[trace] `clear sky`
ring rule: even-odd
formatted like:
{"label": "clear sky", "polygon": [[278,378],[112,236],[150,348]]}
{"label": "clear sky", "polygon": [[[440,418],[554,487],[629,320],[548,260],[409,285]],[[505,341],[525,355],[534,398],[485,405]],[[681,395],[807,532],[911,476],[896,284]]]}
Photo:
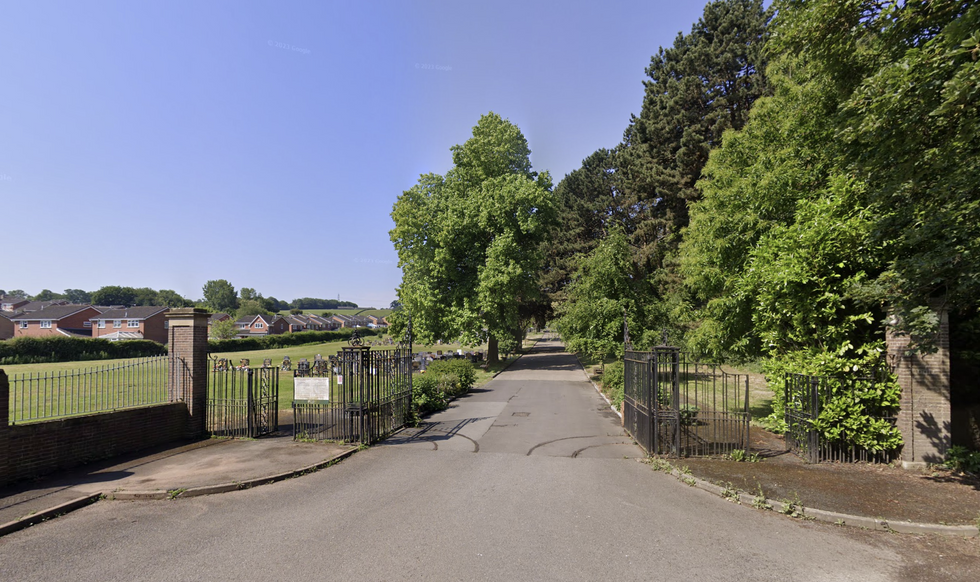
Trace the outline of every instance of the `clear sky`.
{"label": "clear sky", "polygon": [[285,301],[304,296],[345,299],[363,306],[388,307],[402,276],[389,238],[391,205],[426,172],[445,173],[451,166],[450,146],[466,141],[480,116],[492,110],[519,126],[530,144],[534,169],[551,171],[555,184],[597,148],[616,146],[632,114],[641,111],[645,68],[660,46],[670,46],[679,32],[688,33],[705,6],[701,1],[430,1],[420,2],[320,1],[298,2],[130,0],[107,2],[29,0],[0,6],[0,205],[3,257],[0,261],[0,290],[95,289],[108,284],[173,290],[197,300],[207,279],[224,279]]}

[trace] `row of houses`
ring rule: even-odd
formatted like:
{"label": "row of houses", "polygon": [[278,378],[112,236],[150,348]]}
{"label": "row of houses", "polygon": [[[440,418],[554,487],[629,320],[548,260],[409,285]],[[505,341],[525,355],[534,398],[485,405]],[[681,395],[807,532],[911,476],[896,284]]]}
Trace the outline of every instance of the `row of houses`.
{"label": "row of houses", "polygon": [[[65,301],[34,302],[8,297],[0,297],[0,340],[18,337],[39,337],[57,335],[98,338],[113,340],[145,339],[164,343],[168,341],[168,323],[165,316],[170,308],[159,306],[123,307],[119,306],[95,306],[83,304],[71,304]],[[302,315],[248,315],[234,321],[238,337],[251,337],[305,331],[319,331],[358,327],[383,327],[388,324],[383,317],[336,315],[328,317]],[[216,313],[209,320],[209,329],[214,322],[231,319],[227,313]]]}

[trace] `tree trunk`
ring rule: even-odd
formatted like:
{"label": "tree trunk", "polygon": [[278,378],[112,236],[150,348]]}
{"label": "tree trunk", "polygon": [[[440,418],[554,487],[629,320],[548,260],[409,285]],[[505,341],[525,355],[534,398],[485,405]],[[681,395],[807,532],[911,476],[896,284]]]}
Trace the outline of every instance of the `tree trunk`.
{"label": "tree trunk", "polygon": [[495,364],[499,361],[498,354],[498,340],[492,335],[488,338],[487,356],[487,360],[488,366]]}

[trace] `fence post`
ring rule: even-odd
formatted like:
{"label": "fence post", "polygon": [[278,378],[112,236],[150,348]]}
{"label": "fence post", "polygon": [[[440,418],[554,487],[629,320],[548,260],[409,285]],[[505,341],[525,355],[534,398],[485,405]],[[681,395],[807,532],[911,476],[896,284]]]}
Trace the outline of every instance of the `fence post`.
{"label": "fence post", "polygon": [[169,327],[169,347],[171,360],[169,386],[171,401],[183,401],[187,407],[189,416],[186,434],[188,438],[201,438],[206,436],[206,414],[208,359],[208,333],[207,324],[210,314],[200,308],[180,308],[171,310],[166,316]]}
{"label": "fence post", "polygon": [[940,304],[932,304],[939,319],[939,333],[936,343],[938,350],[932,354],[910,353],[909,346],[912,339],[907,335],[901,335],[890,325],[886,330],[886,341],[889,359],[901,389],[901,399],[897,422],[904,441],[901,458],[903,466],[907,468],[921,467],[928,463],[942,463],[950,445],[951,429],[949,336],[948,314]]}
{"label": "fence post", "polygon": [[0,369],[0,484],[6,483],[10,474],[9,435],[9,403],[10,399],[8,378],[4,371]]}

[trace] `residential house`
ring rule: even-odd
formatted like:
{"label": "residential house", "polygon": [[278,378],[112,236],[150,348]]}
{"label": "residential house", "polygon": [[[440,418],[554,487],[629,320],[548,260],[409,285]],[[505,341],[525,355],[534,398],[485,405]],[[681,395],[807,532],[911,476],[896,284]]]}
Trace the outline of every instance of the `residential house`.
{"label": "residential house", "polygon": [[242,338],[286,333],[289,329],[289,324],[283,317],[276,315],[269,316],[260,314],[258,315],[248,315],[241,317],[235,321],[238,333],[238,337]]}
{"label": "residential house", "polygon": [[20,313],[18,312],[9,313],[4,311],[0,311],[0,340],[10,339],[10,338],[14,337],[14,333],[15,325],[10,318]]}
{"label": "residential house", "polygon": [[363,316],[371,322],[367,325],[373,328],[384,327],[388,327],[388,322],[384,317],[373,315],[367,315]]}
{"label": "residential house", "polygon": [[100,314],[99,310],[89,305],[71,304],[65,305],[49,305],[33,312],[23,312],[10,318],[15,325],[14,337],[38,337],[56,335],[90,337],[92,333],[90,319]]}
{"label": "residential house", "polygon": [[25,298],[3,295],[5,296],[0,296],[0,311],[11,313],[20,311],[23,306],[31,302]]}
{"label": "residential house", "polygon": [[[69,305],[70,302],[63,300],[51,300],[47,301],[32,301],[25,304],[18,309],[23,312],[35,312],[50,306],[59,305]],[[98,307],[96,307],[97,310],[102,311]]]}
{"label": "residential house", "polygon": [[141,306],[117,309],[111,309],[90,319],[93,338],[106,339],[112,341],[142,339],[152,340],[162,344],[168,343],[168,324],[165,315],[170,309],[164,306]]}
{"label": "residential house", "polygon": [[341,328],[369,327],[371,323],[371,320],[365,317],[353,315],[334,315],[330,318],[339,324]]}

